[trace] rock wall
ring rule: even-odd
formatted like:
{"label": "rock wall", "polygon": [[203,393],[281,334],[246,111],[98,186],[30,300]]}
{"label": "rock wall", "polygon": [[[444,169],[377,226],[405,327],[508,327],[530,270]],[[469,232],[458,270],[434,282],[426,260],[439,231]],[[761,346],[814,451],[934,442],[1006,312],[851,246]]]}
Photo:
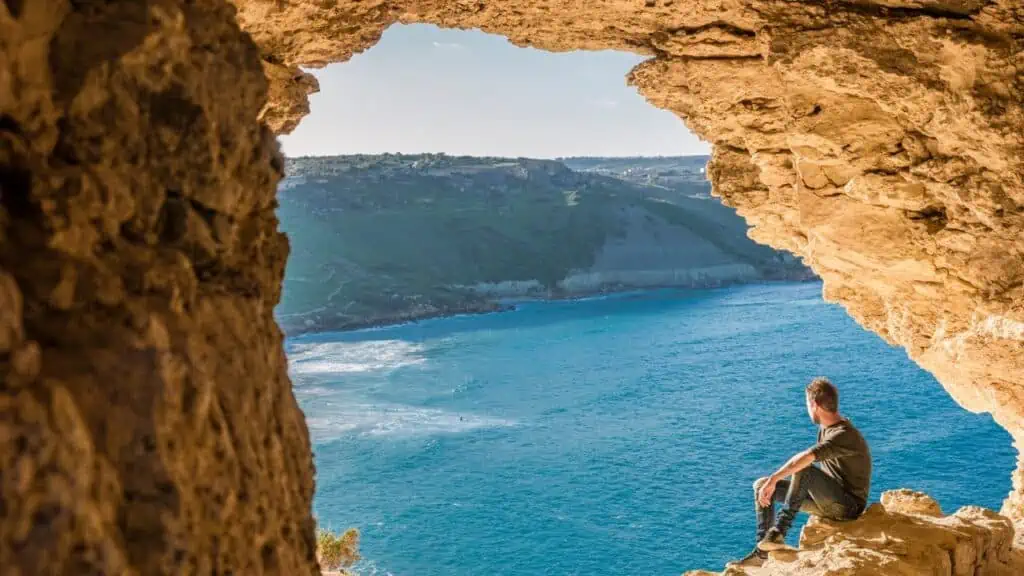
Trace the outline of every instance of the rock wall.
{"label": "rock wall", "polygon": [[[711,174],[718,193],[753,223],[755,238],[800,254],[826,280],[825,297],[842,302],[862,324],[905,348],[969,409],[989,411],[1018,438],[1024,436],[1024,210],[1024,117],[1024,9],[1017,0],[504,0],[238,0],[240,30],[226,0],[3,0],[0,6],[0,566],[10,574],[312,574],[316,571],[311,517],[312,467],[307,432],[289,387],[279,332],[273,321],[287,248],[273,214],[273,193],[282,168],[271,131],[286,132],[300,120],[316,82],[297,67],[343,60],[375,43],[386,26],[398,21],[480,28],[543,49],[621,49],[657,57],[632,73],[632,81],[655,104],[675,111],[716,147]],[[1024,518],[1024,472],[1004,511]]]}
{"label": "rock wall", "polygon": [[72,2],[61,0],[0,1],[0,574],[34,576],[65,574],[316,574],[311,506],[313,473],[307,430],[290,388],[280,334],[272,318],[283,274],[288,241],[276,231],[273,199],[282,166],[273,134],[256,120],[268,94],[256,46],[236,26],[233,7],[219,0]]}

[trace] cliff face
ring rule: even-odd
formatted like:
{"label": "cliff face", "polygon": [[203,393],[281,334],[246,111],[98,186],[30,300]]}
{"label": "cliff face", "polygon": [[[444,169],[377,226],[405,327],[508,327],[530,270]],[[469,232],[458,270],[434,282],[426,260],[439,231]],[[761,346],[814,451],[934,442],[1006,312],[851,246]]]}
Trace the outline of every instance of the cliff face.
{"label": "cliff face", "polygon": [[791,255],[774,251],[747,238],[745,221],[711,197],[700,159],[574,160],[586,171],[573,171],[562,162],[525,159],[385,155],[290,159],[278,195],[278,215],[292,245],[282,300],[275,313],[285,333],[361,327],[457,313],[501,309],[501,298],[561,298],[628,289],[662,287],[708,287],[776,279],[807,279],[814,276]]}
{"label": "cliff face", "polygon": [[[313,470],[307,433],[289,386],[279,330],[273,320],[288,249],[271,208],[282,165],[272,136],[298,123],[315,82],[297,67],[344,60],[374,43],[386,26],[398,21],[481,28],[542,49],[623,49],[656,57],[633,72],[631,79],[654,104],[673,110],[716,146],[711,175],[717,193],[753,224],[755,238],[801,255],[825,281],[825,294],[930,369],[966,408],[989,411],[1019,439],[1024,433],[1024,304],[1022,278],[1024,243],[1024,109],[1024,9],[1017,0],[506,0],[237,0],[237,14],[225,0],[4,1],[0,3],[0,504],[0,567],[25,574],[315,573],[311,506]],[[1024,472],[1003,511],[1024,519]]]}
{"label": "cliff face", "polygon": [[231,6],[219,1],[74,2],[60,0],[0,1],[0,572],[6,575],[81,574],[316,574],[312,518],[313,471],[307,428],[290,388],[280,332],[273,319],[287,252],[287,239],[276,230],[274,195],[282,164],[272,132],[255,120],[268,95],[256,48],[237,26]]}

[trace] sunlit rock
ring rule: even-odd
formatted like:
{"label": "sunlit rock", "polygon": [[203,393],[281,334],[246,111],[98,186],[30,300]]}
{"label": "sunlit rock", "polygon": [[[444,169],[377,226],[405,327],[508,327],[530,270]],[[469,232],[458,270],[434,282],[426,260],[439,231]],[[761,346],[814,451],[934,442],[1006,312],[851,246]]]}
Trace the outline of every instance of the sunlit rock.
{"label": "sunlit rock", "polygon": [[[891,575],[1010,576],[1024,573],[1024,553],[1013,547],[1014,528],[1010,520],[991,511],[976,507],[965,507],[948,516],[942,516],[937,503],[926,495],[905,490],[882,493],[882,504],[872,504],[858,520],[847,522],[837,522],[812,518],[801,532],[798,551],[775,551],[763,566],[752,568],[730,567],[720,574],[727,576],[859,576]],[[717,573],[693,570],[686,576],[709,576]]]}

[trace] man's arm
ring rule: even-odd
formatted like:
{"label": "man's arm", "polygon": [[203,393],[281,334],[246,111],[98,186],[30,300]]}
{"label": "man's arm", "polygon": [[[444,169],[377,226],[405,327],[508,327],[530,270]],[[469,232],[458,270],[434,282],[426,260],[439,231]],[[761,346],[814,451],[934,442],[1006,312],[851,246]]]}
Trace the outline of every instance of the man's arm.
{"label": "man's arm", "polygon": [[769,477],[769,482],[775,483],[809,466],[815,461],[816,458],[813,447],[796,454],[792,457],[781,467]]}
{"label": "man's arm", "polygon": [[809,466],[815,461],[824,461],[850,455],[852,450],[840,442],[834,435],[823,439],[808,449],[796,454],[785,463],[782,467],[769,477],[770,482],[774,483],[795,473]]}
{"label": "man's arm", "polygon": [[811,465],[816,459],[814,446],[796,454],[788,460],[785,464],[769,477],[767,481],[762,486],[758,494],[758,500],[762,506],[767,506],[771,504],[778,481],[791,475]]}

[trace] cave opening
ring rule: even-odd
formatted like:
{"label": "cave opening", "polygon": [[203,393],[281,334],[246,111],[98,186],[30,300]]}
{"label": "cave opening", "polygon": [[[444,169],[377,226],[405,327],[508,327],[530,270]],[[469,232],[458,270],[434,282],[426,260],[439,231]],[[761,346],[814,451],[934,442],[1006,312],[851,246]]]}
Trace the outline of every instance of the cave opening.
{"label": "cave opening", "polygon": [[[984,477],[1006,478],[1015,465],[1008,435],[988,418],[968,415],[945,394],[932,377],[820,299],[820,282],[776,291],[755,287],[722,294],[696,291],[709,300],[706,321],[730,327],[712,337],[721,355],[691,353],[694,341],[644,335],[657,352],[640,359],[614,348],[603,349],[610,362],[563,348],[576,364],[610,372],[621,362],[664,362],[667,366],[636,377],[640,382],[682,380],[683,395],[626,385],[618,393],[635,399],[634,412],[687,429],[700,409],[723,415],[688,435],[712,446],[703,456],[716,462],[714,483],[703,482],[682,470],[698,465],[700,449],[684,440],[685,449],[645,446],[645,440],[668,432],[602,417],[602,409],[575,406],[563,386],[547,384],[546,395],[539,382],[559,379],[568,366],[551,362],[522,342],[516,342],[531,370],[497,369],[488,358],[504,353],[499,342],[481,342],[478,333],[527,333],[541,341],[553,338],[550,325],[581,320],[561,306],[516,311],[478,319],[444,320],[459,309],[409,315],[356,320],[367,293],[389,292],[388,308],[405,293],[358,278],[394,275],[407,287],[434,255],[423,250],[434,234],[453,237],[435,252],[458,253],[457,245],[482,246],[483,254],[468,255],[463,267],[478,266],[492,240],[444,218],[422,238],[409,229],[437,217],[438,199],[451,192],[424,176],[441,161],[450,173],[466,168],[453,160],[473,155],[472,171],[489,158],[503,165],[530,156],[562,157],[603,155],[562,153],[557,144],[538,155],[525,148],[500,149],[503,127],[461,117],[500,112],[511,126],[539,113],[527,101],[518,107],[489,93],[531,81],[538,90],[564,95],[555,65],[531,79],[516,67],[543,67],[550,54],[517,47],[534,58],[526,66],[480,50],[475,43],[504,43],[478,32],[395,25],[367,52],[317,75],[321,93],[312,97],[312,111],[283,142],[285,153],[303,157],[281,183],[279,216],[293,248],[277,318],[286,331],[292,381],[311,428],[318,473],[315,509],[319,523],[335,527],[355,526],[361,531],[364,560],[357,568],[402,573],[433,565],[466,572],[609,569],[649,573],[695,566],[719,566],[744,551],[753,522],[749,516],[750,483],[808,440],[800,388],[816,374],[833,372],[849,395],[850,414],[877,444],[874,502],[883,490],[911,487],[933,495],[951,511],[968,504],[997,508],[1010,488],[1008,481],[977,488],[971,463],[957,454],[968,447],[987,467]],[[676,329],[697,331],[692,309],[665,295],[578,305],[580,311],[606,319],[628,318],[650,305],[678,323]],[[741,380],[751,389],[737,401],[772,428],[761,432],[772,444],[730,428],[722,389],[734,389]],[[497,387],[599,428],[617,429],[619,445],[487,391]],[[637,452],[629,462],[641,472],[602,471],[593,461],[615,457],[616,451]],[[830,345],[800,344],[770,350],[764,331],[805,341],[819,339]],[[527,271],[516,269],[485,278],[492,284],[534,281]],[[573,446],[541,453],[506,445],[556,445],[559,436],[577,437]],[[466,180],[461,186],[478,186],[484,207],[502,212],[502,198],[488,195],[487,184]],[[493,88],[477,67],[490,62],[506,76],[504,87]],[[741,109],[760,112],[780,106],[770,98],[741,98]],[[684,533],[695,539],[695,554],[680,553],[674,544]],[[455,346],[471,347],[485,360],[478,362],[451,352]],[[675,416],[642,407],[646,403],[662,406],[683,403]],[[716,507],[688,493],[692,489],[716,493]],[[518,468],[513,471],[480,456],[500,454]],[[735,320],[730,307],[749,305],[758,310]],[[675,345],[687,351],[687,362],[667,360]],[[594,507],[563,495],[575,492],[604,505]],[[572,120],[550,120],[559,132],[572,132]],[[526,487],[546,474],[549,493]],[[400,220],[381,219],[377,211],[407,211]],[[703,521],[726,527],[692,536]],[[699,371],[704,390],[679,375]],[[753,385],[744,379],[767,370],[778,371]],[[402,126],[403,137],[388,139],[389,122]],[[574,474],[604,490],[575,487]],[[460,199],[469,220],[487,221]],[[599,349],[606,345],[589,339],[586,327],[578,338]],[[395,78],[382,97],[379,76]],[[692,238],[676,237],[682,248],[693,250]],[[596,71],[620,79],[627,69]],[[702,393],[709,397],[687,408],[685,402]],[[400,247],[379,253],[392,236]],[[665,475],[678,475],[675,487],[664,486]],[[742,465],[729,459],[734,452],[746,452]],[[829,327],[815,334],[811,317]],[[884,405],[875,398],[899,389]],[[348,65],[356,69],[350,77],[336,73]],[[810,305],[815,312],[806,317],[795,311]],[[465,95],[467,79],[480,83]],[[394,201],[371,201],[375,192]],[[431,287],[452,277],[432,277]],[[415,94],[415,103],[393,95]],[[657,122],[676,121],[665,113]],[[413,296],[425,298],[422,284]],[[823,113],[816,103],[809,116]]]}

